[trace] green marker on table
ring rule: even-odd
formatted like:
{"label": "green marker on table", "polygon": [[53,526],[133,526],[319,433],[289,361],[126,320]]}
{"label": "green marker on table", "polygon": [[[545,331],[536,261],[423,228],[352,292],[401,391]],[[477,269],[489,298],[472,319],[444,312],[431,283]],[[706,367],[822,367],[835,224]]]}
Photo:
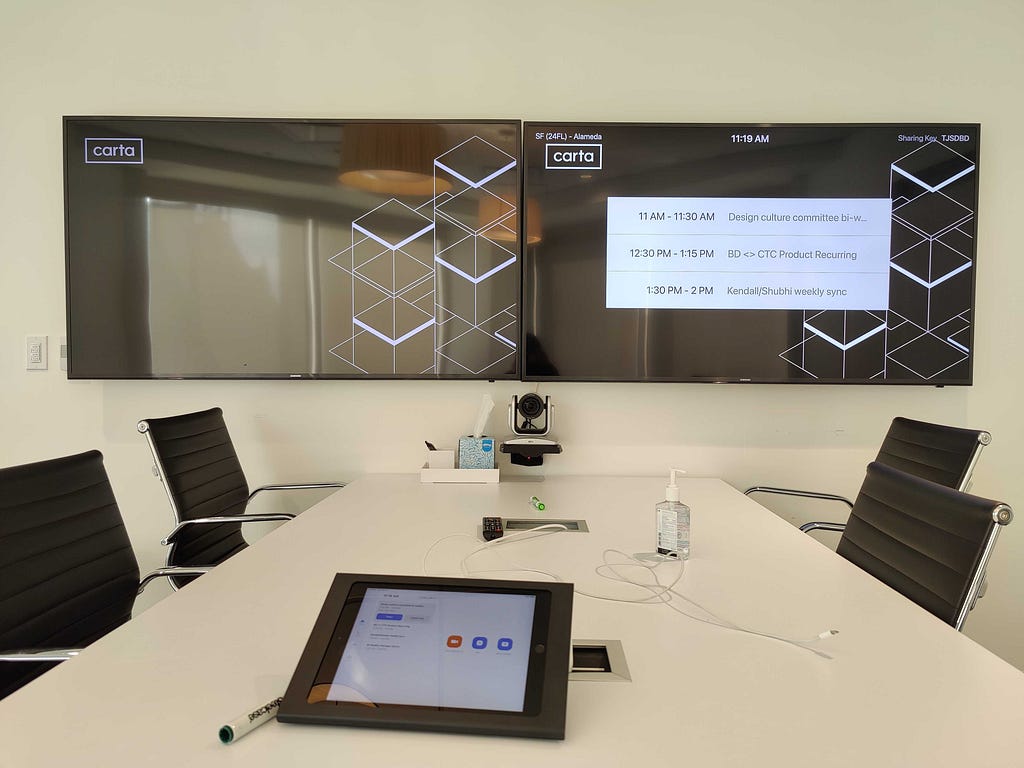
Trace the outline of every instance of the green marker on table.
{"label": "green marker on table", "polygon": [[530,504],[536,509],[542,512],[545,508],[545,504],[539,500],[538,496],[532,496],[530,500]]}

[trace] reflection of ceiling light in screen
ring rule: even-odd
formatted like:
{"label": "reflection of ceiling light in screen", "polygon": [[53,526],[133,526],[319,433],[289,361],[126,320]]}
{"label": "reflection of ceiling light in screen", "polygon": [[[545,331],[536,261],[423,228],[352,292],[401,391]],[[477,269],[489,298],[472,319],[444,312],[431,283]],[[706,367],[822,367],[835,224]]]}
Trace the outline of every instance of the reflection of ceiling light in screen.
{"label": "reflection of ceiling light in screen", "polygon": [[340,156],[339,181],[348,186],[379,194],[428,197],[448,191],[452,188],[450,182],[433,176],[434,159],[444,151],[444,132],[440,125],[415,123],[354,123],[344,127]]}
{"label": "reflection of ceiling light in screen", "polygon": [[[516,202],[508,196],[500,197],[489,195],[481,198],[479,206],[479,221],[481,226],[485,226],[489,223],[497,221],[502,214],[502,209],[514,208]],[[515,242],[518,237],[518,211],[511,217],[484,230],[482,234],[489,239],[500,242]],[[526,201],[526,241],[527,245],[534,245],[540,242],[542,237],[540,208],[536,200],[531,198]]]}

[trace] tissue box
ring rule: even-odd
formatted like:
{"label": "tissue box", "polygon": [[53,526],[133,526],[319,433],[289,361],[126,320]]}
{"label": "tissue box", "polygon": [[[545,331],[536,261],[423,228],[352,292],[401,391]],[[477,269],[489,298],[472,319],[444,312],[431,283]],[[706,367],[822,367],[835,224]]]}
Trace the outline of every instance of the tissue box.
{"label": "tissue box", "polygon": [[459,469],[493,469],[495,465],[495,442],[493,438],[483,437],[477,438],[466,436],[459,439],[458,464]]}

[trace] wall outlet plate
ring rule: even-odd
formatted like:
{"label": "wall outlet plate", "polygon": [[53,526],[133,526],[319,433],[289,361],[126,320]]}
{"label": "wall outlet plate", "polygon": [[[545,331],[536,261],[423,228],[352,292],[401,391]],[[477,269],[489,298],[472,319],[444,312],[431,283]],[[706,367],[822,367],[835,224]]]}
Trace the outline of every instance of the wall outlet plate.
{"label": "wall outlet plate", "polygon": [[48,366],[47,336],[26,336],[26,370],[46,370]]}

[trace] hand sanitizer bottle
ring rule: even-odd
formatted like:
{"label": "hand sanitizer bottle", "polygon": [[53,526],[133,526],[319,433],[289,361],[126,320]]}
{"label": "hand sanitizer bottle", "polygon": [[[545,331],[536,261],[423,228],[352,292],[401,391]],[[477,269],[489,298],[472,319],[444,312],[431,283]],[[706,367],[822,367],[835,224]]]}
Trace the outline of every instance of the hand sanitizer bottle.
{"label": "hand sanitizer bottle", "polygon": [[656,505],[656,521],[657,553],[671,558],[688,559],[690,551],[690,508],[679,501],[679,491],[675,477],[676,473],[684,470],[671,469],[669,482],[666,487],[665,500]]}

